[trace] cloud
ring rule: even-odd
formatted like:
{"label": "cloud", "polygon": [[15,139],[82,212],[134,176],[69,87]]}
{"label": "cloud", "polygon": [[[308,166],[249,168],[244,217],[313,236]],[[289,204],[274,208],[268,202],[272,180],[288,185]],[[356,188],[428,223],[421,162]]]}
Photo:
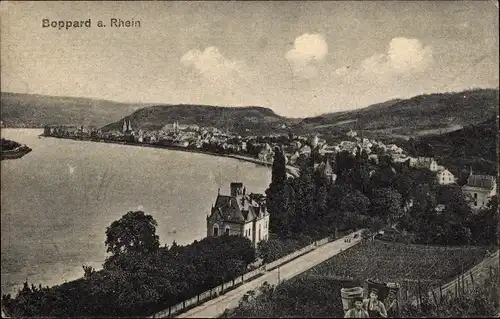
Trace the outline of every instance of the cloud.
{"label": "cloud", "polygon": [[391,39],[387,53],[381,53],[373,55],[362,61],[361,66],[363,70],[379,74],[396,73],[405,73],[422,71],[427,68],[432,61],[432,48],[429,46],[424,46],[418,39],[414,39],[401,37]]}
{"label": "cloud", "polygon": [[209,46],[202,51],[193,49],[184,54],[180,60],[181,65],[192,72],[183,78],[182,85],[178,85],[187,93],[183,98],[183,103],[196,103],[195,100],[203,100],[207,104],[219,105],[223,100],[226,105],[239,106],[253,104],[258,105],[262,103],[261,96],[268,96],[264,92],[263,88],[265,80],[269,76],[263,76],[262,71],[243,60],[235,59],[231,59],[223,55],[218,48],[214,46]]}
{"label": "cloud", "polygon": [[296,38],[294,42],[294,47],[285,54],[285,57],[288,61],[294,73],[295,74],[307,78],[314,78],[319,74],[315,64],[324,60],[324,59],[328,53],[328,46],[324,37],[320,34],[308,34],[306,33]]}
{"label": "cloud", "polygon": [[404,71],[425,68],[432,59],[432,49],[428,46],[424,47],[422,43],[418,39],[398,38],[393,38],[390,43],[388,53],[389,61],[392,68],[404,70]]}
{"label": "cloud", "polygon": [[196,70],[198,74],[209,80],[218,81],[230,80],[241,75],[244,71],[245,66],[243,62],[229,59],[223,56],[217,47],[211,46],[202,51],[195,49],[189,51],[182,57],[180,61],[183,66]]}

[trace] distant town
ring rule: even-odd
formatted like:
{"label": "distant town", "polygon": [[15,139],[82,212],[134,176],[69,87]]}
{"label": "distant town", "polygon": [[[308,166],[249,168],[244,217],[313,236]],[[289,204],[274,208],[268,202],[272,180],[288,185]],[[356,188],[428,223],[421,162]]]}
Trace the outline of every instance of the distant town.
{"label": "distant town", "polygon": [[[457,183],[458,177],[444,166],[439,164],[434,157],[412,157],[402,148],[394,144],[385,144],[381,141],[359,137],[357,132],[351,130],[345,133],[344,137],[330,145],[316,135],[312,136],[299,136],[289,132],[288,136],[276,134],[272,134],[265,136],[242,136],[214,127],[201,127],[195,124],[180,124],[176,121],[166,124],[159,130],[150,130],[136,129],[129,118],[124,118],[121,122],[122,131],[114,130],[105,132],[94,127],[82,126],[45,126],[43,135],[53,137],[140,145],[144,145],[229,155],[245,160],[260,164],[271,165],[276,151],[283,152],[288,170],[289,176],[295,177],[302,164],[312,157],[315,171],[320,171],[335,183],[336,176],[333,167],[335,163],[335,156],[342,152],[347,152],[354,156],[362,152],[368,155],[368,160],[374,164],[378,164],[380,156],[388,155],[394,163],[405,164],[413,168],[427,169],[435,173],[436,182],[441,185],[452,185]],[[487,205],[488,201],[496,192],[496,177],[487,175],[476,175],[470,170],[468,179],[462,190],[469,199],[472,207],[478,209]]]}

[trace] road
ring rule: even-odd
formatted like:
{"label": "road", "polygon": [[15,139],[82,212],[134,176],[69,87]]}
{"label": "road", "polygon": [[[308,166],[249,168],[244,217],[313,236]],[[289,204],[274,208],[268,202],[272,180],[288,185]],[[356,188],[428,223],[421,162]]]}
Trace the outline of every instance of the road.
{"label": "road", "polygon": [[[262,276],[255,279],[223,295],[209,301],[184,313],[178,315],[177,318],[212,318],[220,316],[226,309],[231,309],[237,307],[241,299],[248,291],[257,289],[266,281],[272,285],[276,285],[280,279],[280,282],[294,277],[315,266],[329,259],[342,251],[347,249],[359,243],[361,238],[361,230],[360,230],[334,241],[326,244],[315,249],[296,259],[273,270],[267,272]],[[345,238],[351,238],[351,242],[347,243],[343,242]],[[354,234],[359,234],[358,239],[353,239]]]}
{"label": "road", "polygon": [[[230,154],[231,155],[226,155],[224,156],[229,157],[246,161],[267,166],[272,166],[274,162],[269,162],[254,158],[246,156]],[[299,168],[290,165],[286,165],[287,174],[288,173],[292,175],[292,176],[297,177],[299,176]]]}

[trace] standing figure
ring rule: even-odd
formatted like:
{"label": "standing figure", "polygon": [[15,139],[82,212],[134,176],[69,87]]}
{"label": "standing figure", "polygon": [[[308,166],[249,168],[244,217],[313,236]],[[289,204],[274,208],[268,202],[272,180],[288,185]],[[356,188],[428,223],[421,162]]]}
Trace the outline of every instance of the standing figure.
{"label": "standing figure", "polygon": [[386,318],[387,316],[387,312],[385,307],[382,301],[378,300],[378,290],[374,288],[372,288],[369,295],[369,299],[365,299],[363,303],[364,310],[365,309],[368,313],[370,318]]}
{"label": "standing figure", "polygon": [[353,301],[354,303],[354,308],[349,309],[346,313],[344,317],[345,318],[369,318],[367,311],[363,309],[363,299],[360,297],[355,297]]}

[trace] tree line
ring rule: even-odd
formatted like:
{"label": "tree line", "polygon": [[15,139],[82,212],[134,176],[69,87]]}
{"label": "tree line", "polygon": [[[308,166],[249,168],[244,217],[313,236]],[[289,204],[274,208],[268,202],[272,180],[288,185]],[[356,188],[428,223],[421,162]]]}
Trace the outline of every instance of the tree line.
{"label": "tree line", "polygon": [[409,163],[394,163],[391,156],[380,153],[377,160],[371,159],[365,151],[358,148],[355,155],[347,151],[339,152],[331,162],[336,176],[335,182],[330,182],[322,172],[314,169],[314,164],[326,160],[317,154],[302,161],[298,178],[287,178],[284,153],[276,148],[272,171],[272,181],[266,192],[268,209],[272,217],[270,221],[270,230],[283,239],[292,238],[300,234],[310,236],[316,239],[331,235],[338,229],[368,228],[375,230],[391,227],[399,230],[404,234],[408,234],[406,240],[413,243],[447,245],[491,245],[497,243],[496,225],[498,224],[497,197],[493,197],[487,208],[477,212],[472,211],[465,196],[459,187],[441,185],[437,184],[435,172],[425,169],[410,168]]}
{"label": "tree line", "polygon": [[110,255],[105,262],[102,270],[96,271],[91,267],[84,266],[84,278],[51,287],[30,285],[25,281],[24,286],[14,298],[9,295],[3,295],[2,304],[15,316],[29,317],[118,316],[145,316],[160,311],[233,279],[245,273],[248,265],[255,260],[255,250],[248,239],[240,236],[222,236],[215,238],[209,237],[185,246],[178,245],[174,242],[170,247],[160,245],[156,230],[157,223],[152,216],[140,211],[133,211],[126,214],[107,228],[105,244]]}

